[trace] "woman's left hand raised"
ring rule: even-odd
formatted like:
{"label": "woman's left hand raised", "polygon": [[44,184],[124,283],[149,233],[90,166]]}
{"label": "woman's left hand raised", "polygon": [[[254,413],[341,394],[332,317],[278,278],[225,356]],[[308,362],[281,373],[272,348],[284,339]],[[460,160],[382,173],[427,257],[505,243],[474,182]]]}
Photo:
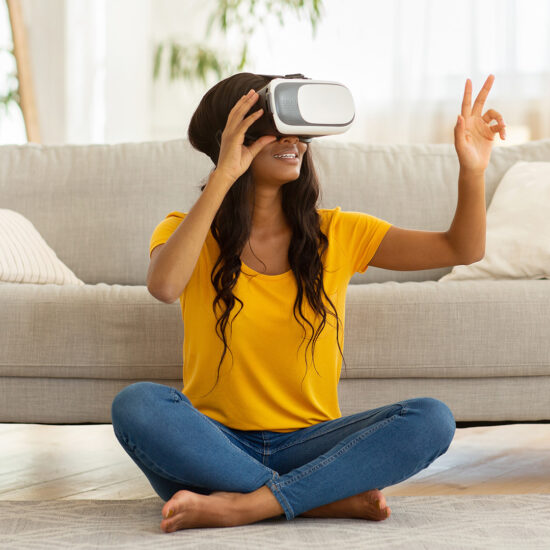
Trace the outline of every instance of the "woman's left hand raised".
{"label": "woman's left hand raised", "polygon": [[[455,147],[459,160],[461,169],[473,174],[483,174],[489,163],[495,133],[499,132],[501,139],[505,139],[505,124],[501,114],[490,108],[482,115],[483,106],[494,81],[494,75],[490,74],[478,95],[472,109],[471,105],[472,87],[471,80],[467,78],[466,82],[461,114],[458,118],[454,131]],[[490,126],[490,120],[496,120],[497,124]]]}

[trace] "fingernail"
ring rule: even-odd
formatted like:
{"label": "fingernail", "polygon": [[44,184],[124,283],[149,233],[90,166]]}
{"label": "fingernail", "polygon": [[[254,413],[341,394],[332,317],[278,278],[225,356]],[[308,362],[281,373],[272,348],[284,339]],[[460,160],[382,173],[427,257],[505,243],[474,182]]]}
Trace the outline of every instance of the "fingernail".
{"label": "fingernail", "polygon": [[247,95],[250,96],[254,93],[255,90],[253,89],[251,89],[248,93]]}
{"label": "fingernail", "polygon": [[174,513],[174,510],[173,509],[169,509],[168,513],[166,514],[165,519],[167,519],[171,517]]}
{"label": "fingernail", "polygon": [[382,509],[382,508],[380,500],[376,500],[376,502],[375,500],[376,504],[381,511]]}

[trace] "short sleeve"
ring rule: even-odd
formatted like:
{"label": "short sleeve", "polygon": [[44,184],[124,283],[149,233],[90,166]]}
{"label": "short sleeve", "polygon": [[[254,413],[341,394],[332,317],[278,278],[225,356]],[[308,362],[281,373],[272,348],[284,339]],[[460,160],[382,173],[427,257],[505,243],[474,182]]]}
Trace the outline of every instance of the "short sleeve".
{"label": "short sleeve", "polygon": [[149,256],[155,247],[168,241],[169,238],[183,220],[188,213],[184,213],[175,211],[168,214],[165,219],[160,222],[155,228],[152,234],[150,241]]}
{"label": "short sleeve", "polygon": [[364,273],[369,263],[392,224],[382,219],[372,215],[360,212],[348,211],[339,211],[337,215],[336,225],[338,233],[338,240],[345,249],[350,265],[353,274],[357,272]]}

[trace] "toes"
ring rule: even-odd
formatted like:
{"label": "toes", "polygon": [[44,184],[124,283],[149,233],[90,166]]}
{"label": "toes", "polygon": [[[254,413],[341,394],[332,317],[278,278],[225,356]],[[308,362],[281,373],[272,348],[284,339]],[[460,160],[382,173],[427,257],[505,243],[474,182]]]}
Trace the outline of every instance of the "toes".
{"label": "toes", "polygon": [[165,504],[161,510],[161,512],[163,519],[168,519],[169,517],[173,517],[176,511],[176,503],[174,502],[174,498],[173,498],[168,501]]}
{"label": "toes", "polygon": [[[386,500],[383,494],[379,491],[369,491],[366,497],[366,505],[368,510],[367,515],[368,519],[371,519],[377,521],[381,521],[388,518],[391,514],[391,510],[389,506],[387,506]],[[379,505],[380,502],[381,508]]]}
{"label": "toes", "polygon": [[160,527],[163,532],[170,532],[171,527],[171,523],[164,520],[160,522]]}
{"label": "toes", "polygon": [[165,532],[172,532],[176,531],[180,529],[180,524],[181,518],[176,519],[178,520],[173,519],[169,520],[162,520],[160,524],[161,529]]}
{"label": "toes", "polygon": [[169,519],[163,516],[163,518],[161,521],[161,527],[167,527],[173,524],[174,522],[175,516],[173,513]]}
{"label": "toes", "polygon": [[387,506],[384,494],[378,489],[373,489],[366,492],[362,494],[365,502],[367,506],[373,509],[376,514],[382,514]]}
{"label": "toes", "polygon": [[[380,497],[375,500],[373,504],[376,512],[377,516],[383,519],[389,518],[391,514],[391,510],[383,497]],[[378,506],[380,502],[381,506]]]}
{"label": "toes", "polygon": [[178,510],[178,501],[181,497],[183,495],[189,491],[184,490],[180,490],[175,493],[172,496],[164,505],[161,511],[163,519],[167,519],[173,517]]}
{"label": "toes", "polygon": [[385,507],[386,509],[386,503],[384,495],[380,493],[380,495],[377,495],[374,500],[373,503],[376,509],[380,510],[384,510]]}
{"label": "toes", "polygon": [[174,516],[175,512],[175,507],[172,505],[171,507],[167,507],[162,509],[162,515],[163,519],[168,519]]}

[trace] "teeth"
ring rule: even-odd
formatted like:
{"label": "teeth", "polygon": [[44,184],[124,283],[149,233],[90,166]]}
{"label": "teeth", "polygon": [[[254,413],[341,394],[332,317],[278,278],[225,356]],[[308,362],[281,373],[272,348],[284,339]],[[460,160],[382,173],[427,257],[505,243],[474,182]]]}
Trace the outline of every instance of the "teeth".
{"label": "teeth", "polygon": [[274,155],[275,158],[297,158],[296,154],[284,154],[282,155]]}

